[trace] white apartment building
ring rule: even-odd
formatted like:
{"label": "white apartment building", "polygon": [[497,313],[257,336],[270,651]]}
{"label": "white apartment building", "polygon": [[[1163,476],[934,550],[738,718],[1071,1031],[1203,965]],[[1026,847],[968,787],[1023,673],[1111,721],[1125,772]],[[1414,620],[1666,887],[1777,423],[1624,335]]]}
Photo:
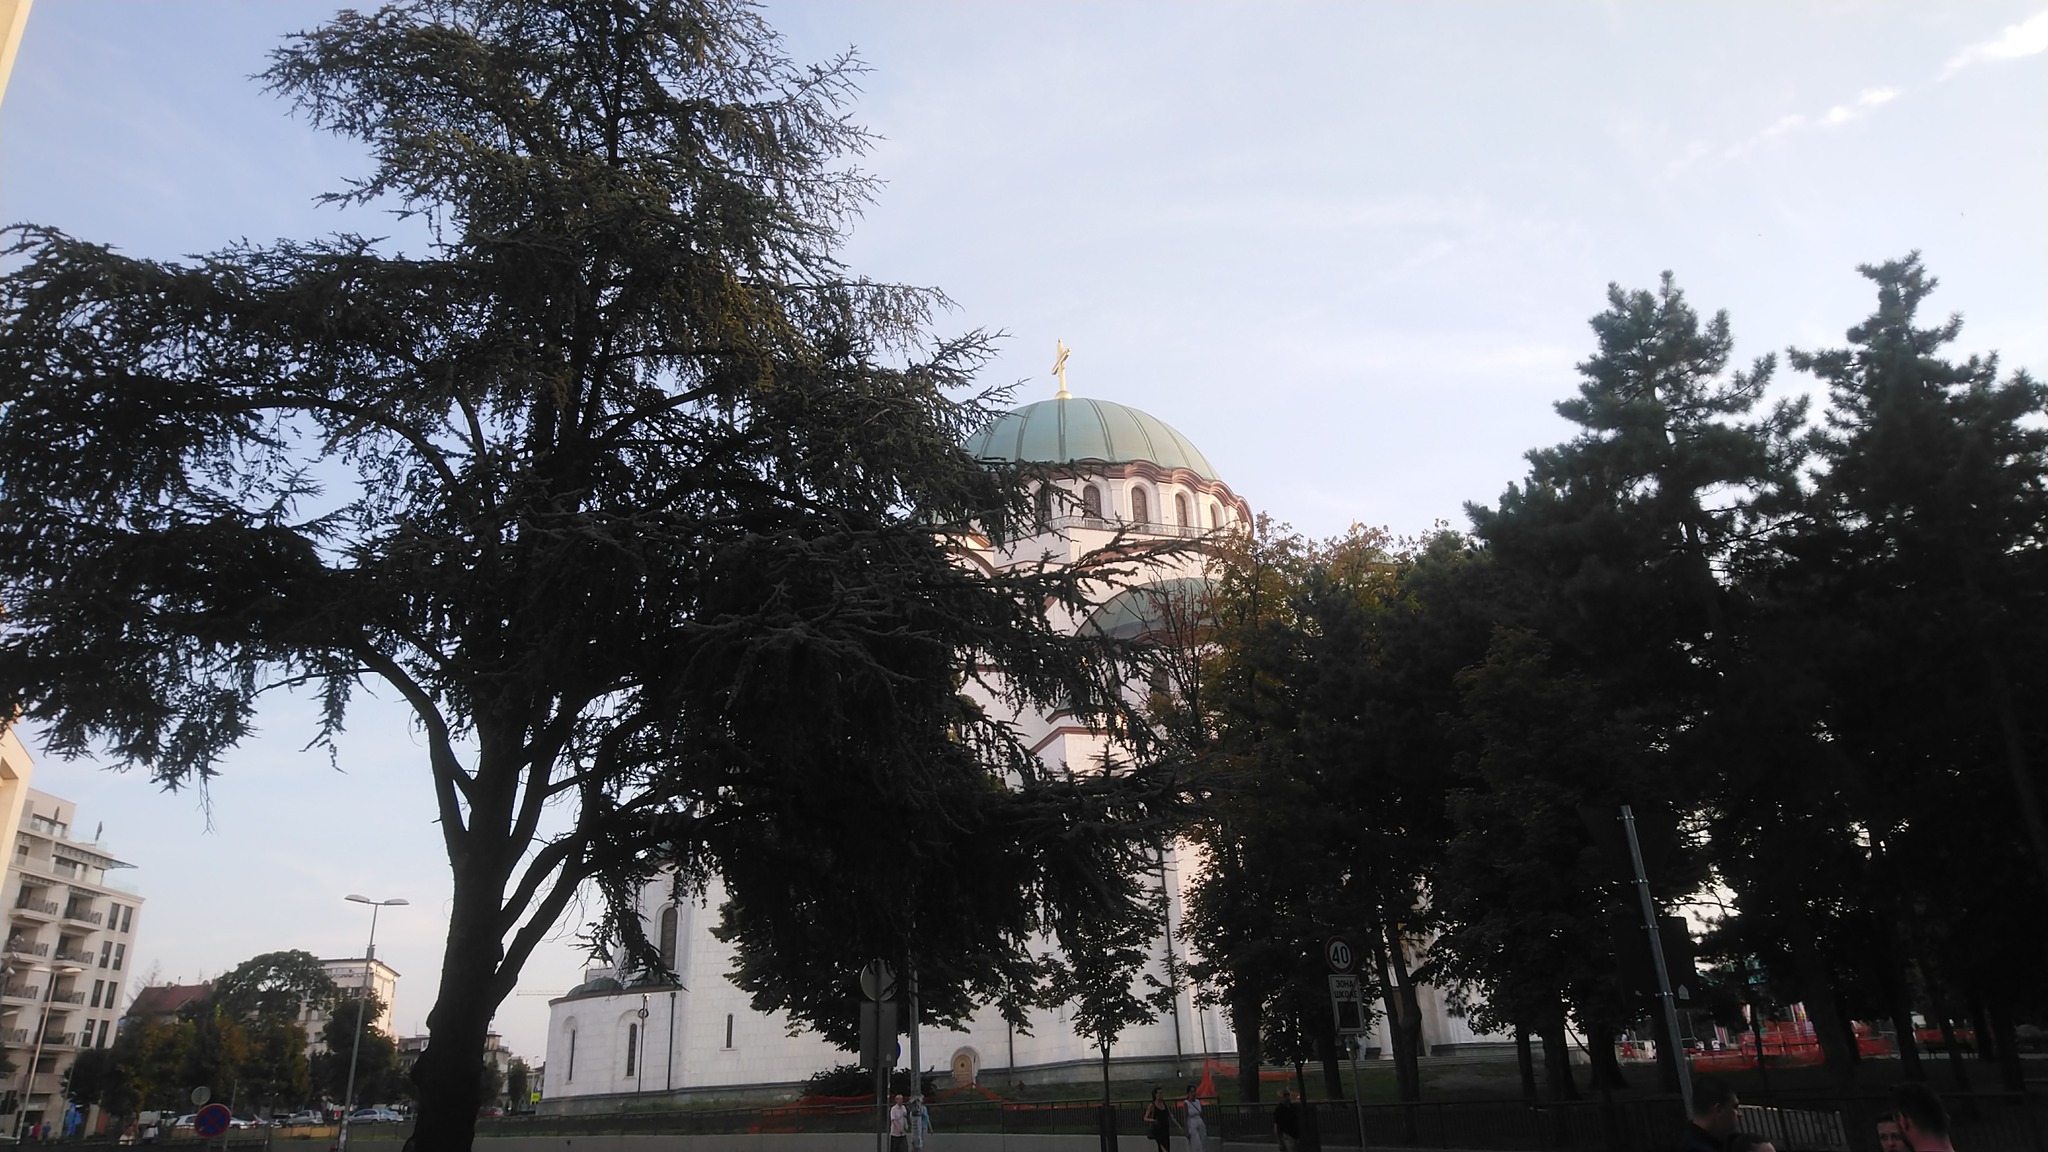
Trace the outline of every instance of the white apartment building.
{"label": "white apartment building", "polygon": [[[356,1010],[351,1002],[366,986],[381,1005],[381,1012],[364,1021],[365,1025],[395,1039],[395,996],[399,973],[373,956],[369,958],[348,958],[322,959],[322,966],[342,994],[344,1011],[352,1016]],[[325,1051],[320,1037],[329,1015],[324,1009],[309,1007],[301,1017],[309,1038],[309,1052]]]}
{"label": "white apartment building", "polygon": [[4,1087],[16,1091],[21,1111],[0,1116],[6,1131],[61,1116],[63,1080],[79,1050],[111,1044],[129,975],[143,903],[126,871],[133,869],[96,842],[74,838],[75,807],[71,801],[27,788],[30,761],[15,736],[0,733],[0,809],[17,810],[15,844],[0,885],[9,922],[4,949],[0,949],[0,1053],[17,1071]]}

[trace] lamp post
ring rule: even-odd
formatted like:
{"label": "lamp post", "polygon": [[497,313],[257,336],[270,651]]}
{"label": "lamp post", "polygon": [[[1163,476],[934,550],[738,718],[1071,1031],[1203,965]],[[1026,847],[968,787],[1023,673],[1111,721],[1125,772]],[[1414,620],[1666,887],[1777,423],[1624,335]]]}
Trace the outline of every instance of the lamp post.
{"label": "lamp post", "polygon": [[409,902],[402,898],[375,900],[356,894],[350,894],[345,897],[347,901],[369,905],[372,909],[372,922],[365,954],[365,969],[362,994],[358,998],[358,1020],[354,1032],[343,1112],[338,1132],[337,1152],[346,1152],[350,1114],[354,1109],[355,1079],[366,1010],[366,1001],[373,984],[374,944],[377,919],[382,906],[405,906]]}
{"label": "lamp post", "polygon": [[40,1014],[37,1024],[34,1052],[25,1072],[18,1105],[14,1137],[17,1144],[21,1142],[28,1102],[32,1092],[33,1081],[43,1047],[56,978],[61,975],[74,975],[85,970],[77,965],[56,966],[34,965],[22,968],[9,968],[9,973],[42,971],[49,975],[39,1007]]}

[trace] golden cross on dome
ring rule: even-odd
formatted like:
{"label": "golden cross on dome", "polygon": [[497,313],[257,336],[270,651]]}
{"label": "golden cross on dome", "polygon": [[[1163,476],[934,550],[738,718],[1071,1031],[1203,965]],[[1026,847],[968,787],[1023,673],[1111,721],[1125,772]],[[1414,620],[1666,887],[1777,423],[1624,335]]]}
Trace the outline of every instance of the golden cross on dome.
{"label": "golden cross on dome", "polygon": [[1059,388],[1055,398],[1060,399],[1072,398],[1067,388],[1065,372],[1070,349],[1064,345],[1063,340],[1056,340],[1057,353],[1055,362],[1052,368],[1052,373],[1059,380]]}

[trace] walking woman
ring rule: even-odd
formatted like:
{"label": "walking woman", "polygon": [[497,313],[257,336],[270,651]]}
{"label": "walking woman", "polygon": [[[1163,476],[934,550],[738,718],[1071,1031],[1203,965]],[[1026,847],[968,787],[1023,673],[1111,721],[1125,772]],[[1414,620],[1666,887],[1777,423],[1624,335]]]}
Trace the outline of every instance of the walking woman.
{"label": "walking woman", "polygon": [[1155,1087],[1143,1118],[1148,1136],[1152,1139],[1158,1152],[1170,1152],[1170,1112],[1163,1100],[1163,1090]]}
{"label": "walking woman", "polygon": [[1199,1084],[1189,1084],[1183,1104],[1186,1115],[1185,1126],[1188,1144],[1188,1152],[1204,1152],[1206,1130],[1202,1102],[1198,1094]]}

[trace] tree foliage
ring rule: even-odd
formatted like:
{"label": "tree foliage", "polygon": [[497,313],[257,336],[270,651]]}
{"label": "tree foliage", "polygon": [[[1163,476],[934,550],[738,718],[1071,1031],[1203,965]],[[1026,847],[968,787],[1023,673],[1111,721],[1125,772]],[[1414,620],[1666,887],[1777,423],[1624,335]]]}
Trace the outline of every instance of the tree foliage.
{"label": "tree foliage", "polygon": [[[417,250],[357,235],[241,245],[177,264],[129,257],[37,226],[12,232],[16,270],[0,285],[0,707],[34,716],[60,755],[96,748],[173,788],[204,780],[252,728],[260,698],[279,686],[318,695],[324,740],[341,732],[353,693],[366,682],[392,690],[413,711],[453,874],[453,910],[419,1088],[418,1138],[429,1147],[467,1147],[478,1102],[474,1068],[493,1009],[588,880],[622,909],[652,867],[725,878],[741,950],[760,961],[792,904],[823,905],[804,877],[838,877],[837,899],[887,926],[907,872],[930,864],[868,833],[878,813],[951,834],[971,862],[1025,882],[1012,900],[1063,893],[1129,856],[1115,829],[1041,785],[1036,760],[958,687],[978,680],[985,695],[1018,704],[1106,706],[1115,659],[1059,634],[1047,607],[1080,604],[1099,567],[989,575],[955,561],[948,533],[971,528],[999,539],[1029,515],[1021,476],[982,467],[959,447],[992,408],[969,379],[988,349],[980,334],[933,340],[936,291],[880,284],[846,270],[837,254],[848,224],[874,186],[854,164],[870,138],[846,113],[860,66],[849,55],[806,68],[790,61],[754,9],[726,0],[509,6],[476,0],[397,3],[293,36],[262,77],[310,123],[364,145],[370,168],[327,200],[341,209],[388,209],[425,235]],[[962,964],[956,995],[978,995],[1030,945],[1000,916],[948,942],[979,956]],[[928,889],[937,919],[988,893]],[[631,915],[616,916],[622,948],[653,958]],[[1057,865],[1070,879],[1033,893],[1032,868]]]}

